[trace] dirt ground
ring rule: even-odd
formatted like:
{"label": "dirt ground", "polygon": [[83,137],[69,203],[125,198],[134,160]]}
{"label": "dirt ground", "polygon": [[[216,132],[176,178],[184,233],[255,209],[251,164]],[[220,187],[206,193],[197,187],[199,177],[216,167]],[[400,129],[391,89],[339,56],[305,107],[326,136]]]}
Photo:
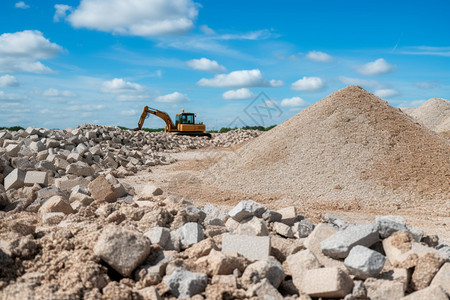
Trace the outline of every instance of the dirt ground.
{"label": "dirt ground", "polygon": [[443,240],[450,244],[450,213],[436,206],[428,209],[420,208],[404,209],[400,207],[396,208],[374,207],[362,207],[349,204],[344,200],[338,200],[326,203],[309,200],[301,201],[277,194],[258,194],[248,195],[235,191],[223,191],[210,184],[205,183],[204,178],[218,175],[210,173],[209,167],[226,155],[232,160],[234,151],[246,143],[228,148],[205,148],[197,150],[175,153],[171,155],[177,159],[177,163],[152,167],[151,172],[140,172],[133,176],[129,176],[120,180],[120,181],[133,187],[137,195],[147,183],[151,182],[163,189],[165,197],[171,195],[188,199],[196,205],[201,206],[209,203],[230,208],[241,200],[252,199],[263,204],[272,209],[278,209],[286,206],[295,205],[298,212],[309,218],[314,222],[320,221],[326,213],[331,214],[352,223],[372,223],[376,215],[387,215],[391,214],[400,215],[405,218],[409,226],[416,227],[422,230],[427,234],[437,234]]}

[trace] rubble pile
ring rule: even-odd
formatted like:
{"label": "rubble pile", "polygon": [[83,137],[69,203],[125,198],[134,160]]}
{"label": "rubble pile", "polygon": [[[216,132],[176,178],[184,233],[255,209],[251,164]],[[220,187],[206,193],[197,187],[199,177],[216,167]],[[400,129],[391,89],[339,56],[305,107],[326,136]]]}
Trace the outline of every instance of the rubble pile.
{"label": "rubble pile", "polygon": [[[74,194],[87,196],[80,187],[75,187],[70,195],[52,195],[55,191],[47,188],[38,192],[39,203],[31,210],[0,212],[0,287],[1,299],[204,299],[314,299],[319,298],[358,299],[447,299],[450,292],[450,247],[442,243],[437,236],[424,235],[420,230],[408,227],[401,216],[377,216],[372,224],[356,225],[326,214],[322,223],[314,224],[297,211],[295,207],[286,207],[275,211],[251,200],[244,200],[230,210],[209,204],[202,207],[195,206],[188,200],[167,195],[167,191],[146,200],[140,196],[103,199],[93,195],[88,205],[75,205],[71,200]],[[107,191],[108,180],[99,177],[88,186],[88,191],[103,189]]]}

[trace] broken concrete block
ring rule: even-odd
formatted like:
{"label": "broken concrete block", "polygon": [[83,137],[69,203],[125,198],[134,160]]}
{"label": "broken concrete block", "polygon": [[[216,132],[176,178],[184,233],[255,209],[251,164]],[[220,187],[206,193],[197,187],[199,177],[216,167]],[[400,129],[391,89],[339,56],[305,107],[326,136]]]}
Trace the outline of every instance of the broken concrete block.
{"label": "broken concrete block", "polygon": [[433,286],[431,286],[415,292],[403,298],[400,299],[403,300],[426,300],[430,299],[437,300],[447,300],[450,298],[449,297],[446,293],[441,286],[437,285]]}
{"label": "broken concrete block", "polygon": [[394,269],[387,271],[383,272],[378,276],[376,277],[379,279],[383,279],[400,282],[403,284],[403,290],[406,291],[409,285],[409,279],[410,281],[412,271],[410,269],[400,268],[394,268]]}
{"label": "broken concrete block", "polygon": [[367,297],[372,300],[383,300],[387,299],[398,300],[405,296],[404,295],[403,284],[400,282],[381,279],[369,278],[365,280],[364,285],[366,288],[367,293]]}
{"label": "broken concrete block", "polygon": [[58,224],[64,219],[65,215],[64,213],[60,212],[49,212],[41,214],[40,218],[42,223],[46,225],[56,225]]}
{"label": "broken concrete block", "polygon": [[272,210],[267,209],[262,216],[263,219],[268,222],[280,222],[282,217],[282,216],[279,212]]}
{"label": "broken concrete block", "polygon": [[117,271],[124,276],[130,276],[134,269],[142,263],[150,253],[150,240],[142,234],[132,231],[126,230],[118,226],[108,226],[103,231],[99,237],[97,242],[93,250],[95,254]]}
{"label": "broken concrete block", "polygon": [[439,285],[446,291],[446,293],[450,295],[450,263],[448,262],[442,266],[438,272],[434,277],[430,285],[432,286]]}
{"label": "broken concrete block", "polygon": [[252,295],[257,296],[257,299],[263,299],[280,300],[285,299],[272,284],[268,280],[264,278],[258,283],[254,285],[249,288],[249,293]]}
{"label": "broken concrete block", "polygon": [[105,176],[101,175],[94,180],[89,184],[88,189],[91,195],[95,201],[105,202],[115,202],[117,199],[113,186],[106,180]]}
{"label": "broken concrete block", "polygon": [[8,144],[10,145],[6,146],[6,152],[9,157],[17,157],[18,154],[21,148],[21,145],[19,144]]}
{"label": "broken concrete block", "polygon": [[278,234],[286,238],[293,238],[294,236],[294,234],[290,226],[280,222],[274,222],[273,225],[273,231],[274,231]]}
{"label": "broken concrete block", "polygon": [[295,221],[296,222],[300,220],[297,220],[297,211],[295,207],[294,206],[290,206],[278,210],[276,211],[282,215],[280,222],[290,226],[294,225]]}
{"label": "broken concrete block", "polygon": [[264,221],[263,220],[256,217],[253,217],[252,219],[247,222],[239,224],[234,233],[240,235],[262,236],[267,236],[269,233]]}
{"label": "broken concrete block", "polygon": [[228,212],[229,216],[235,220],[235,221],[240,222],[245,219],[255,216],[259,218],[262,217],[263,214],[266,210],[266,208],[262,205],[252,200],[241,200],[235,207]]}
{"label": "broken concrete block", "polygon": [[164,277],[163,282],[169,287],[172,294],[181,299],[190,298],[195,295],[202,293],[206,289],[208,279],[206,274],[189,272],[189,271],[181,269],[177,269],[169,275]]}
{"label": "broken concrete block", "polygon": [[55,195],[50,198],[43,204],[39,210],[39,214],[42,215],[45,213],[52,212],[60,212],[66,214],[70,214],[74,212],[74,211],[70,204],[65,198],[61,196]]}
{"label": "broken concrete block", "polygon": [[248,287],[252,285],[260,282],[264,279],[266,279],[277,289],[283,280],[284,280],[285,274],[281,264],[273,257],[269,257],[263,260],[259,260],[247,266],[247,267],[241,277],[243,285]]}
{"label": "broken concrete block", "polygon": [[28,148],[35,153],[37,153],[41,151],[46,150],[46,146],[40,141],[36,141],[38,142],[31,142]]}
{"label": "broken concrete block", "polygon": [[148,237],[150,240],[152,244],[157,244],[164,248],[168,241],[170,237],[170,229],[163,227],[155,227],[150,230],[144,233],[144,235]]}
{"label": "broken concrete block", "polygon": [[244,236],[240,235],[224,234],[222,238],[222,252],[226,254],[230,254],[237,253],[242,255],[250,260],[257,260],[268,259],[270,252],[270,236]]}
{"label": "broken concrete block", "polygon": [[90,181],[85,178],[81,177],[76,177],[72,179],[69,179],[69,178],[65,176],[60,178],[56,178],[54,184],[59,190],[64,191],[70,192],[72,188],[78,185],[85,187],[89,186]]}
{"label": "broken concrete block", "polygon": [[292,230],[296,238],[305,238],[309,236],[313,230],[314,230],[315,226],[312,222],[307,219],[304,219],[300,221],[293,224],[295,225],[292,226]]}
{"label": "broken concrete block", "polygon": [[353,280],[345,272],[338,268],[320,268],[318,269],[307,270],[304,274],[300,290],[305,293],[312,297],[337,298],[342,298],[351,292],[353,287]]}
{"label": "broken concrete block", "polygon": [[163,190],[153,184],[146,184],[139,195],[141,197],[145,199],[151,198],[155,196],[158,196],[163,194]]}
{"label": "broken concrete block", "polygon": [[79,161],[82,161],[82,156],[78,153],[73,153],[75,152],[71,153],[67,156],[67,162],[70,163],[75,163]]}
{"label": "broken concrete block", "polygon": [[403,217],[394,215],[389,215],[381,216],[377,215],[375,218],[375,222],[378,226],[380,237],[383,239],[388,237],[395,232],[401,230],[407,230],[406,223]]}
{"label": "broken concrete block", "polygon": [[320,243],[321,251],[326,255],[333,258],[345,258],[354,246],[359,245],[369,247],[376,243],[379,239],[378,226],[371,224],[367,225],[354,225],[350,226],[343,230],[338,232],[332,236],[325,240]]}
{"label": "broken concrete block", "polygon": [[228,230],[233,232],[235,230],[239,227],[240,223],[232,218],[228,218],[228,219],[225,224],[225,226]]}
{"label": "broken concrete block", "polygon": [[125,188],[121,183],[116,183],[118,184],[114,184],[113,187],[114,190],[117,198],[120,198],[128,194]]}
{"label": "broken concrete block", "polygon": [[151,286],[147,287],[137,290],[137,292],[141,297],[144,300],[162,300],[162,299],[155,287]]}
{"label": "broken concrete block", "polygon": [[411,287],[415,290],[420,290],[428,287],[430,283],[445,261],[438,253],[428,253],[418,258],[418,260],[411,278]]}
{"label": "broken concrete block", "polygon": [[11,172],[4,178],[4,186],[5,190],[16,189],[20,188],[24,186],[25,174],[26,173],[21,170],[16,168]]}
{"label": "broken concrete block", "polygon": [[188,222],[178,229],[176,230],[178,234],[180,241],[182,249],[186,249],[191,246],[199,242],[204,239],[203,229],[202,226],[197,223],[193,222]]}
{"label": "broken concrete block", "polygon": [[79,162],[72,163],[67,166],[66,171],[67,174],[73,174],[73,175],[86,177],[89,176],[93,176],[95,173],[94,169],[86,163],[81,161],[77,161]]}
{"label": "broken concrete block", "polygon": [[55,158],[54,161],[54,165],[56,169],[63,170],[65,171],[69,165],[69,162],[62,158]]}
{"label": "broken concrete block", "polygon": [[358,245],[353,247],[344,262],[345,265],[352,275],[362,279],[366,279],[369,277],[374,277],[380,273],[384,266],[386,259],[383,255],[375,251],[363,246]]}
{"label": "broken concrete block", "polygon": [[201,264],[201,261],[206,261],[208,265],[208,274],[213,276],[218,275],[225,275],[232,274],[235,269],[239,270],[239,272],[243,272],[248,265],[248,261],[246,258],[236,255],[227,255],[222,253],[222,252],[211,249],[210,253],[206,257],[202,257],[198,260],[197,260],[196,264]]}
{"label": "broken concrete block", "polygon": [[33,186],[34,184],[38,184],[42,187],[46,187],[48,184],[48,174],[47,172],[37,171],[27,171],[25,176],[24,183],[25,186]]}
{"label": "broken concrete block", "polygon": [[308,270],[317,269],[321,267],[321,265],[314,254],[309,250],[303,250],[291,255],[286,258],[286,261],[288,268],[293,280],[293,284],[298,288],[296,289],[301,289],[301,285],[303,280],[304,273]]}
{"label": "broken concrete block", "polygon": [[301,250],[304,250],[305,248],[303,244],[303,239],[290,239],[284,238],[278,235],[270,235],[271,243],[271,250],[270,255],[274,257],[281,262],[284,262],[286,259],[286,257]]}

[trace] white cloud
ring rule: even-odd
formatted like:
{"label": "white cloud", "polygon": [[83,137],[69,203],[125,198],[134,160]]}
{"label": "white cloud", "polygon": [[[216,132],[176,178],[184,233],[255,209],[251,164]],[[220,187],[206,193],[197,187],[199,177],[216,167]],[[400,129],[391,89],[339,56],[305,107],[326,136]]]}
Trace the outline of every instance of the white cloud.
{"label": "white cloud", "polygon": [[310,60],[318,62],[328,62],[332,60],[332,58],[329,54],[319,51],[311,51],[306,54],[306,58],[307,58]]}
{"label": "white cloud", "polygon": [[74,28],[85,28],[125,35],[141,36],[145,37],[172,34],[181,34],[186,32],[194,27],[194,21],[198,14],[198,5],[191,0],[178,0],[174,1],[152,0],[82,0],[79,6],[66,18]]}
{"label": "white cloud", "polygon": [[24,98],[16,94],[8,94],[2,91],[0,91],[0,100],[13,101],[21,100]]}
{"label": "white cloud", "polygon": [[96,111],[101,110],[106,106],[102,105],[87,104],[84,104],[80,105],[74,105],[67,107],[67,110],[72,111]]}
{"label": "white cloud", "polygon": [[370,80],[364,79],[354,78],[343,76],[339,76],[338,79],[343,83],[347,85],[359,85],[367,88],[374,89],[381,89],[385,87],[384,85],[375,80]]}
{"label": "white cloud", "polygon": [[214,38],[224,40],[258,40],[271,38],[272,34],[269,30],[265,29],[261,30],[253,31],[247,33],[237,34],[226,34],[214,37]]}
{"label": "white cloud", "polygon": [[117,95],[116,98],[117,101],[139,101],[146,100],[150,98],[150,96],[146,94],[136,95],[124,94],[120,94],[122,95]]}
{"label": "white cloud", "polygon": [[19,86],[19,83],[15,76],[10,75],[6,74],[8,75],[0,76],[0,87],[15,87]]}
{"label": "white cloud", "polygon": [[137,110],[133,109],[131,110],[121,111],[120,114],[126,116],[133,116],[138,114],[140,112]]}
{"label": "white cloud", "polygon": [[223,66],[218,64],[218,62],[216,61],[205,58],[201,58],[199,59],[193,59],[186,62],[187,65],[192,68],[198,70],[206,71],[211,72],[223,72],[227,69]]}
{"label": "white cloud", "polygon": [[433,89],[439,87],[440,85],[438,81],[425,81],[421,82],[415,82],[414,85],[418,88],[427,90],[429,89]]}
{"label": "white cloud", "polygon": [[308,77],[304,76],[303,78],[298,80],[291,85],[291,89],[296,90],[311,92],[319,91],[320,90],[324,87],[324,83],[322,79],[318,77]]}
{"label": "white cloud", "polygon": [[77,94],[74,92],[67,90],[63,90],[63,91],[52,88],[48,88],[50,89],[45,90],[42,95],[46,97],[75,97]]}
{"label": "white cloud", "polygon": [[41,63],[39,60],[44,59],[48,59],[53,57],[62,50],[62,47],[46,39],[40,31],[25,30],[25,31],[13,33],[5,33],[0,36],[0,72],[17,72],[48,73],[52,70]]}
{"label": "white cloud", "polygon": [[380,90],[375,90],[375,95],[381,98],[388,98],[393,97],[400,94],[399,93],[399,92],[393,89],[378,89]]}
{"label": "white cloud", "polygon": [[281,101],[280,105],[284,107],[296,107],[305,106],[309,105],[306,102],[306,101],[299,97],[293,97],[291,98],[286,98]]}
{"label": "white cloud", "polygon": [[157,102],[170,103],[178,103],[182,102],[189,101],[189,99],[186,94],[182,94],[178,92],[174,92],[174,93],[169,94],[156,97],[155,101]]}
{"label": "white cloud", "polygon": [[281,80],[270,80],[270,86],[273,87],[278,87],[283,85],[285,83]]}
{"label": "white cloud", "polygon": [[265,79],[259,69],[255,69],[251,70],[244,70],[234,71],[230,73],[226,74],[220,74],[216,75],[211,79],[202,78],[196,83],[201,86],[233,88],[248,87],[274,87],[278,86],[282,82],[274,80],[270,81]]}
{"label": "white cloud", "polygon": [[245,88],[241,88],[241,89],[225,91],[227,92],[223,93],[222,98],[226,100],[241,100],[253,98],[255,96],[249,89]]}
{"label": "white cloud", "polygon": [[119,94],[129,92],[139,92],[144,90],[144,87],[136,83],[133,83],[125,80],[121,78],[115,78],[112,80],[103,82],[101,89],[102,92],[107,93],[112,93]]}
{"label": "white cloud", "polygon": [[396,70],[396,66],[391,65],[384,60],[383,58],[379,58],[379,59],[361,66],[356,67],[356,71],[363,75],[380,75],[384,74],[391,73]]}
{"label": "white cloud", "polygon": [[216,34],[214,30],[208,26],[206,25],[201,25],[199,28],[203,33],[208,35],[212,35]]}
{"label": "white cloud", "polygon": [[53,18],[54,22],[58,22],[61,20],[59,19],[63,19],[66,17],[67,13],[68,12],[72,11],[72,7],[68,5],[62,4],[56,4],[54,7],[56,10]]}
{"label": "white cloud", "polygon": [[15,5],[16,8],[25,9],[27,9],[31,7],[24,2],[25,1],[19,1],[21,2],[16,2]]}

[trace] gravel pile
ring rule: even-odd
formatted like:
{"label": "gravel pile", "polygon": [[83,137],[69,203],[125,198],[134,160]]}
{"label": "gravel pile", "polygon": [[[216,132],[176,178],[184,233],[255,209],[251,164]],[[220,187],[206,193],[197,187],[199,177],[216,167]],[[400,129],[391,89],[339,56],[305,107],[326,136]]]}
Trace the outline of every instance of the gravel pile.
{"label": "gravel pile", "polygon": [[232,158],[226,157],[227,162],[220,161],[210,169],[210,174],[217,174],[213,182],[223,191],[239,191],[247,195],[272,195],[274,199],[287,198],[295,204],[314,202],[320,207],[324,205],[346,204],[350,207],[374,207],[399,208],[425,206],[429,208],[431,203],[439,211],[448,213],[450,194],[449,184],[450,156],[450,141],[433,133],[416,123],[399,109],[394,108],[385,101],[357,86],[350,86],[329,95],[268,132],[264,133],[238,150]]}
{"label": "gravel pile", "polygon": [[445,99],[437,98],[431,98],[419,107],[411,109],[403,110],[417,121],[434,131],[441,133],[450,133],[450,101]]}
{"label": "gravel pile", "polygon": [[230,210],[210,205],[198,207],[185,199],[178,199],[153,186],[149,186],[148,191],[156,192],[157,196],[149,194],[110,200],[95,199],[87,206],[75,206],[67,196],[38,195],[42,202],[37,211],[0,212],[0,299],[16,300],[29,299],[181,299],[279,299],[342,298],[347,299],[447,299],[450,288],[448,278],[450,270],[450,247],[434,236],[426,236],[418,229],[408,227],[400,216],[377,216],[372,224],[354,225],[327,214],[322,223],[314,224],[296,211],[296,207],[287,207],[273,211],[252,200],[244,200]]}

